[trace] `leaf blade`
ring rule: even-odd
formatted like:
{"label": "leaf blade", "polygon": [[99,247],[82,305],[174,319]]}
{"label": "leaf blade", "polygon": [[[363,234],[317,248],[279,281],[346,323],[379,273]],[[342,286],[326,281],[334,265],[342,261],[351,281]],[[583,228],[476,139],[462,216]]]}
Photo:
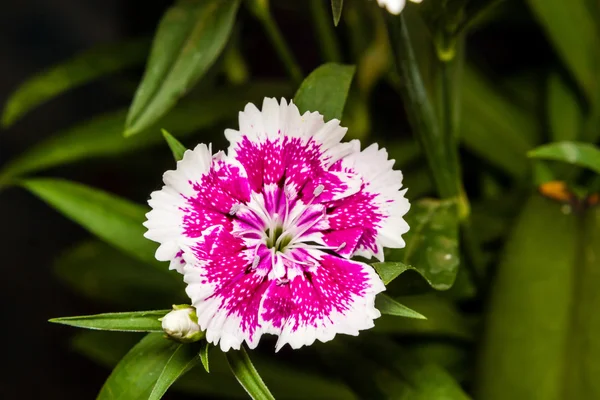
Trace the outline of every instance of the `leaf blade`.
{"label": "leaf blade", "polygon": [[198,355],[193,353],[188,346],[181,344],[175,351],[169,359],[164,367],[153,388],[148,400],[160,400],[167,391],[178,379],[180,377],[186,373],[198,363],[199,359]]}
{"label": "leaf blade", "polygon": [[162,265],[154,259],[155,244],[144,238],[145,229],[142,224],[145,219],[146,208],[117,196],[77,183],[61,179],[43,178],[22,180],[19,184],[49,204],[57,210],[106,242],[142,261],[154,265]]}
{"label": "leaf blade", "polygon": [[187,150],[186,147],[167,131],[168,130],[163,129],[162,134],[173,154],[175,161],[179,161],[182,159],[185,152]]}
{"label": "leaf blade", "polygon": [[127,117],[125,136],[133,135],[148,127],[169,110],[185,92],[197,82],[215,61],[224,48],[232,30],[240,0],[229,1],[209,0],[207,1],[180,1],[166,12],[161,21],[155,37],[146,70],[135,96]]}
{"label": "leaf blade", "polygon": [[343,5],[343,0],[331,0],[331,3],[333,18],[334,25],[337,27],[341,18]]}
{"label": "leaf blade", "polygon": [[325,121],[333,119],[341,120],[344,108],[350,87],[355,71],[355,66],[344,65],[335,63],[326,63],[316,69],[302,82],[294,97],[294,102],[298,107],[301,113],[309,111],[317,111],[324,116]]}
{"label": "leaf blade", "polygon": [[426,317],[419,313],[413,310],[408,307],[403,305],[391,297],[381,292],[376,298],[375,303],[375,307],[383,314],[398,316],[417,319],[427,319]]}
{"label": "leaf blade", "polygon": [[99,46],[83,52],[60,64],[54,66],[36,75],[18,86],[6,103],[2,115],[2,126],[6,128],[12,125],[36,107],[66,91],[87,83],[102,76],[119,71],[143,62],[149,45],[147,39],[134,39],[119,43]]}
{"label": "leaf blade", "polygon": [[231,350],[226,353],[227,360],[232,371],[238,381],[246,391],[250,397],[256,400],[274,400],[273,396],[254,367],[244,347],[241,347],[239,351]]}
{"label": "leaf blade", "polygon": [[156,383],[157,378],[175,351],[179,348],[180,344],[166,339],[159,333],[149,333],[139,342],[121,359],[108,378],[101,389],[97,399],[102,400],[127,399],[147,399]]}
{"label": "leaf blade", "polygon": [[599,174],[600,174],[600,149],[588,143],[574,142],[556,142],[540,146],[527,153],[529,158],[535,158],[559,161],[587,168]]}
{"label": "leaf blade", "polygon": [[124,312],[99,314],[93,315],[55,318],[49,320],[49,322],[72,326],[82,328],[97,330],[135,332],[162,332],[163,330],[159,320],[171,310],[154,310],[152,311]]}
{"label": "leaf blade", "polygon": [[423,199],[412,204],[410,209],[405,218],[411,229],[404,236],[406,246],[402,249],[387,250],[386,259],[392,261],[399,261],[399,263],[372,264],[377,270],[386,269],[385,273],[388,277],[396,277],[409,269],[418,272],[435,290],[448,290],[453,284],[458,273],[459,259],[458,232],[458,217],[455,200],[445,200]]}

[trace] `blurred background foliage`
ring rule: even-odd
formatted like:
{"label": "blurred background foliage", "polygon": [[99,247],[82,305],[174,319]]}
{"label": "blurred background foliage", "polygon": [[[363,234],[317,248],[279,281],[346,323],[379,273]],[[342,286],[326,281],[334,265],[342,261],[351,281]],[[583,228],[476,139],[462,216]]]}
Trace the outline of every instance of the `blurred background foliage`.
{"label": "blurred background foliage", "polygon": [[[141,237],[148,193],[160,186],[162,172],[173,167],[173,157],[160,132],[163,127],[190,148],[199,142],[212,142],[215,149],[225,149],[224,127],[236,127],[237,114],[249,100],[259,104],[264,96],[296,98],[300,109],[316,109],[349,127],[348,137],[385,146],[403,174],[412,204],[406,250],[386,252],[386,264],[375,264],[393,299],[428,318],[424,320],[384,315],[371,332],[294,352],[286,348],[274,356],[270,341],[249,355],[275,398],[526,399],[590,399],[600,397],[600,322],[598,308],[600,218],[598,214],[600,110],[600,4],[591,0],[425,0],[421,5],[409,4],[402,14],[427,99],[450,141],[428,145],[407,89],[408,82],[399,65],[405,47],[398,48],[388,16],[373,1],[345,0],[337,27],[333,25],[330,1],[272,1],[267,12],[262,1],[221,3],[213,1],[148,2],[141,13],[134,2],[92,2],[86,5],[56,0],[27,11],[12,4],[0,18],[6,52],[0,97],[3,104],[0,161],[0,195],[7,274],[2,300],[10,306],[5,319],[10,340],[23,345],[8,346],[9,373],[2,373],[1,398],[39,398],[43,386],[47,398],[91,398],[131,346],[162,346],[144,365],[162,370],[172,344],[150,334],[140,343],[141,334],[71,330],[44,323],[54,316],[169,308],[170,304],[186,302],[181,278],[153,259],[154,244]],[[245,398],[246,394],[229,371],[225,357],[217,350],[210,352],[210,376],[199,365],[176,382],[166,398]],[[157,377],[131,367],[138,386],[115,386],[127,398],[147,398]],[[60,218],[24,192],[23,187],[86,229]],[[451,173],[460,174],[458,188],[440,186],[439,174]],[[201,48],[204,55],[197,60],[177,51],[186,46]],[[31,376],[40,377],[42,385],[29,385]],[[301,82],[310,73],[317,86]],[[28,64],[26,74],[19,70],[18,60]],[[60,28],[60,20],[72,21],[68,28]],[[450,160],[455,143],[459,157]],[[330,90],[343,94],[329,99]],[[447,164],[434,162],[448,156]]]}

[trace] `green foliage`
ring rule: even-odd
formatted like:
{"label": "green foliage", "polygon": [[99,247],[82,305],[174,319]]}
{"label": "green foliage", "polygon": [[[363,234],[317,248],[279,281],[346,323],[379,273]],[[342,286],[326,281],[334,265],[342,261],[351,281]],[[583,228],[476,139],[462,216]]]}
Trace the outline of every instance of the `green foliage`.
{"label": "green foliage", "polygon": [[456,209],[456,202],[451,200],[442,200],[424,199],[410,205],[412,206],[405,218],[411,228],[403,237],[407,245],[402,249],[386,249],[386,258],[390,262],[373,264],[385,281],[390,282],[397,276],[410,269],[419,273],[435,290],[448,290],[455,281],[459,263],[458,228],[458,217]]}
{"label": "green foliage", "polygon": [[355,66],[349,66],[332,63],[328,63],[321,66],[314,71],[303,81],[294,97],[294,102],[298,107],[301,113],[318,110],[324,117],[325,121],[336,119],[341,120],[348,93],[355,70]]}
{"label": "green foliage", "polygon": [[200,358],[199,354],[193,350],[193,346],[180,344],[170,357],[159,376],[147,400],[160,400],[169,388],[183,375],[193,368],[198,362]]}
{"label": "green foliage", "polygon": [[143,237],[145,229],[142,225],[147,208],[102,191],[77,183],[59,179],[40,178],[23,180],[20,184],[53,207],[103,240],[140,260],[163,268],[164,266],[154,259],[155,245]]}
{"label": "green foliage", "polygon": [[343,0],[331,0],[331,4],[333,16],[334,25],[337,27],[341,18],[343,5]]}
{"label": "green foliage", "polygon": [[166,12],[162,19],[155,36],[145,74],[135,96],[127,117],[125,136],[133,135],[147,128],[173,107],[179,98],[195,84],[215,61],[223,49],[230,35],[240,0],[225,1],[215,0],[206,1],[192,0],[180,0]]}
{"label": "green foliage", "polygon": [[159,320],[171,310],[158,310],[156,311],[122,312],[120,313],[109,313],[85,316],[67,317],[49,319],[50,322],[83,328],[99,330],[135,332],[162,332],[162,328]]}
{"label": "green foliage", "polygon": [[172,152],[176,162],[182,159],[186,149],[179,141],[163,128],[162,133],[164,138]]}
{"label": "green foliage", "polygon": [[231,350],[226,353],[228,363],[233,373],[238,381],[243,387],[251,398],[255,400],[264,400],[275,399],[265,384],[252,363],[243,346],[238,350]]}
{"label": "green foliage", "polygon": [[378,310],[383,314],[419,319],[426,319],[426,317],[411,309],[401,304],[394,299],[384,294],[379,294],[376,298],[375,305]]}
{"label": "green foliage", "polygon": [[108,45],[103,45],[77,55],[71,59],[48,69],[31,78],[19,86],[7,101],[2,116],[2,123],[3,127],[9,127],[37,106],[67,91],[94,80],[105,75],[119,71],[140,63],[145,59],[149,41],[145,39],[137,39]]}
{"label": "green foliage", "polygon": [[590,100],[597,101],[600,91],[597,71],[600,64],[600,58],[598,50],[600,46],[600,25],[585,0],[574,0],[567,2],[559,0],[528,0],[529,5],[562,59],[569,68],[577,81]]}
{"label": "green foliage", "polygon": [[555,160],[582,167],[589,168],[600,175],[600,149],[592,145],[586,143],[570,142],[557,142],[552,144],[543,145],[529,152],[528,156],[532,158]]}
{"label": "green foliage", "polygon": [[120,399],[148,399],[157,384],[157,380],[173,355],[182,345],[164,338],[161,333],[149,333],[125,355],[113,370],[98,395],[97,400]]}

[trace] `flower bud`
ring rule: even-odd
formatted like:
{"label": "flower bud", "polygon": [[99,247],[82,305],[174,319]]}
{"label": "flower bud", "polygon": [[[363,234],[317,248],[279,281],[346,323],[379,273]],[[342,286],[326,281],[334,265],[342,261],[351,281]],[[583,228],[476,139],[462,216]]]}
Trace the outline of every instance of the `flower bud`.
{"label": "flower bud", "polygon": [[204,332],[201,331],[197,318],[195,308],[188,305],[173,305],[173,311],[170,312],[161,319],[162,323],[162,327],[166,334],[173,340],[184,343],[189,343],[197,341],[204,337]]}

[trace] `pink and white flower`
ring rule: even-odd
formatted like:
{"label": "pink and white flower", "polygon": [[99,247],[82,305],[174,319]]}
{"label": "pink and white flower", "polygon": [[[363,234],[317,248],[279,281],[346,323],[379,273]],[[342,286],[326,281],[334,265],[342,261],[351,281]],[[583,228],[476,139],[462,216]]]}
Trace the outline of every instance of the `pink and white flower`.
{"label": "pink and white flower", "polygon": [[277,351],[288,342],[293,349],[312,344],[317,339],[323,342],[329,341],[338,333],[357,335],[360,330],[369,329],[380,313],[374,306],[375,295],[385,290],[383,283],[370,265],[349,259],[354,256],[383,259],[383,247],[400,248],[405,245],[401,235],[410,229],[402,217],[410,207],[402,189],[402,172],[391,169],[395,160],[388,160],[386,151],[373,145],[361,151],[359,141],[340,143],[347,129],[340,126],[338,119],[325,122],[318,112],[300,114],[295,104],[266,98],[261,110],[249,103],[239,117],[239,131],[226,130],[225,134],[230,143],[229,151],[212,154],[211,148],[201,144],[185,153],[176,170],[164,173],[164,188],[151,194],[146,237],[161,244],[155,255],[159,260],[171,262],[171,267],[182,273],[200,325],[208,341],[220,345],[222,350],[238,349],[244,340],[253,349],[265,333],[278,335]]}

